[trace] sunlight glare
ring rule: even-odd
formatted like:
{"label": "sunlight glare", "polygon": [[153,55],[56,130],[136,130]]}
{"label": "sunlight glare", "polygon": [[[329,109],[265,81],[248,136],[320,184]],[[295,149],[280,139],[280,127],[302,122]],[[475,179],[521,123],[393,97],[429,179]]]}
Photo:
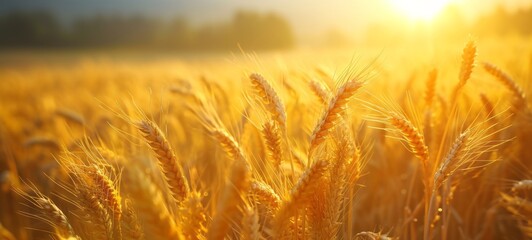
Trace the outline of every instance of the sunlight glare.
{"label": "sunlight glare", "polygon": [[411,19],[416,20],[430,20],[434,18],[443,8],[450,4],[451,0],[389,0],[393,7],[397,9],[400,13]]}

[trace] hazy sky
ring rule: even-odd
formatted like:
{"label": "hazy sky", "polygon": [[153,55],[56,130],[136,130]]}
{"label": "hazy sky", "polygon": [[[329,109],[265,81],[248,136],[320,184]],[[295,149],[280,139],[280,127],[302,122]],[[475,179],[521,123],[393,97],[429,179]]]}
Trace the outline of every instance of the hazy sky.
{"label": "hazy sky", "polygon": [[[387,0],[271,0],[264,1],[252,0],[120,0],[35,0],[28,1],[21,0],[0,0],[0,13],[17,9],[44,9],[53,11],[62,19],[67,20],[77,16],[90,15],[97,13],[121,13],[125,14],[136,13],[151,16],[160,16],[168,18],[178,15],[185,16],[195,23],[211,22],[222,19],[229,19],[236,9],[247,9],[278,12],[288,19],[299,35],[304,35],[312,32],[323,31],[334,28],[351,33],[361,32],[370,23],[385,20],[389,15],[397,13]],[[449,0],[458,4],[465,15],[475,16],[491,10],[498,5],[503,5],[511,10],[524,6],[532,6],[532,0]]]}

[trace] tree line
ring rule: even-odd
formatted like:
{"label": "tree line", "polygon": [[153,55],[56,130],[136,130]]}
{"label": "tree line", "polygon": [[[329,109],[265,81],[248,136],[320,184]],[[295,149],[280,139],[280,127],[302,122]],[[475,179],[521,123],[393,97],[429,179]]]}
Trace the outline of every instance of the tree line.
{"label": "tree line", "polygon": [[251,11],[239,11],[227,22],[207,24],[200,26],[193,26],[184,18],[176,18],[172,20],[164,20],[138,15],[109,15],[99,14],[88,17],[81,17],[74,20],[69,24],[61,23],[53,13],[45,11],[18,11],[6,13],[0,16],[0,47],[7,48],[129,48],[150,49],[201,50],[220,50],[235,49],[239,47],[250,50],[289,48],[294,45],[294,35],[290,25],[282,16],[274,13],[259,13]]}

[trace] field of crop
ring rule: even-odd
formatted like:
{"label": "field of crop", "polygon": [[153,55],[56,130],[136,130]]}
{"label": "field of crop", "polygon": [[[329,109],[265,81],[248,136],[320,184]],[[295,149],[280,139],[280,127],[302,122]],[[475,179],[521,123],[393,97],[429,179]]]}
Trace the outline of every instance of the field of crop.
{"label": "field of crop", "polygon": [[523,41],[487,42],[477,38],[458,45],[347,51],[310,51],[224,56],[195,56],[181,57],[137,54],[132,56],[86,53],[59,55],[11,52],[0,58],[0,239],[362,239],[532,239],[532,103],[530,99],[532,76],[532,46]]}

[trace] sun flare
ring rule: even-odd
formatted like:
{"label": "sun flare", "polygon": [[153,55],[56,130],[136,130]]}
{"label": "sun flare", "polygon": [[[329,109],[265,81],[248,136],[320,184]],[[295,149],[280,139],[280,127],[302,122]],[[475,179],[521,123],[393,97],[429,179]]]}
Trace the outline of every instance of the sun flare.
{"label": "sun flare", "polygon": [[411,19],[416,20],[430,20],[434,18],[442,9],[449,5],[452,0],[389,0],[392,5],[402,14]]}

